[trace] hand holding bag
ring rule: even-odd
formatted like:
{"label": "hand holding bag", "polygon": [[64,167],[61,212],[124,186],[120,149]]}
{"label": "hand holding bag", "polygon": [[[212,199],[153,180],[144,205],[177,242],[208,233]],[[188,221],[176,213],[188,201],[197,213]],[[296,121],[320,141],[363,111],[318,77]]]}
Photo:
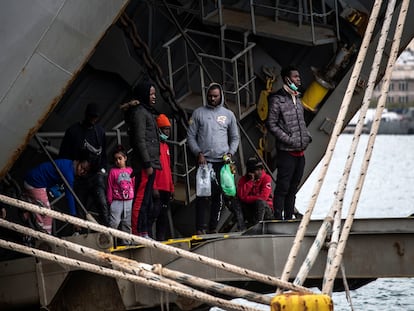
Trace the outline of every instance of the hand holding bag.
{"label": "hand holding bag", "polygon": [[236,194],[235,176],[232,172],[230,164],[224,164],[220,171],[220,181],[222,190],[224,194],[230,197],[234,197]]}
{"label": "hand holding bag", "polygon": [[211,196],[211,175],[212,167],[210,163],[206,165],[200,165],[198,168],[196,175],[196,196],[201,197],[207,197]]}

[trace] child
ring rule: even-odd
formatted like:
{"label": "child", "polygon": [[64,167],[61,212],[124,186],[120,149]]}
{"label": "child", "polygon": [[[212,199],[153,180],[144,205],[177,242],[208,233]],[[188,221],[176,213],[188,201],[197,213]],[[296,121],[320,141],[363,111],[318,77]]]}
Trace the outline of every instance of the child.
{"label": "child", "polygon": [[169,222],[168,221],[169,201],[173,198],[174,192],[174,188],[170,164],[170,154],[169,147],[166,141],[170,135],[171,129],[171,124],[167,116],[161,113],[156,120],[159,129],[160,143],[160,159],[162,170],[157,170],[153,187],[153,196],[154,200],[153,205],[153,209],[151,213],[150,222],[151,226],[156,222],[156,231],[155,238],[160,241],[166,240]]}
{"label": "child", "polygon": [[132,204],[134,196],[134,184],[135,180],[131,176],[132,168],[126,165],[127,159],[127,155],[125,150],[122,146],[118,146],[113,153],[113,159],[116,167],[111,168],[108,176],[107,197],[108,202],[110,205],[110,216],[109,223],[110,227],[117,229],[119,226],[121,231],[131,233],[131,216]]}
{"label": "child", "polygon": [[[62,184],[63,180],[52,162],[45,162],[30,170],[26,175],[24,179],[24,186],[27,198],[32,202],[36,204],[39,203],[44,207],[49,209],[51,208],[47,194],[47,188],[53,187],[57,184]],[[71,188],[73,189],[73,187],[75,176],[85,176],[90,169],[90,163],[86,160],[82,160],[56,159],[55,164],[65,178]],[[36,216],[36,224],[43,230],[50,234],[52,233],[52,217],[38,214]],[[65,192],[69,207],[70,214],[76,216],[77,214],[74,197],[69,189],[65,186]]]}

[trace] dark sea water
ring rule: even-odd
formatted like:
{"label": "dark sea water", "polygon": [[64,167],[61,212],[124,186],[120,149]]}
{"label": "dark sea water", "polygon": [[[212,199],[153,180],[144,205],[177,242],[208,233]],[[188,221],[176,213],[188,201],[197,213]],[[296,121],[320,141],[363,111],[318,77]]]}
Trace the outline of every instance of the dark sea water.
{"label": "dark sea water", "polygon": [[[370,163],[355,218],[405,217],[414,213],[414,135],[405,136],[397,135],[379,135],[376,139]],[[387,279],[379,279],[369,284],[351,292],[352,303],[355,311],[384,311],[403,310],[414,311],[414,278],[391,278]],[[338,141],[330,167],[313,213],[315,219],[322,219],[332,204],[333,194],[337,189],[337,185],[342,172],[352,139],[352,135],[341,135]],[[360,140],[359,148],[357,153],[353,171],[351,175],[344,203],[344,213],[347,213],[355,183],[358,177],[363,156],[368,139],[368,135],[363,135]],[[319,166],[308,179],[297,195],[297,207],[303,212],[308,206],[308,201],[313,190],[314,184],[319,174]],[[335,311],[351,310],[344,293],[333,293]]]}

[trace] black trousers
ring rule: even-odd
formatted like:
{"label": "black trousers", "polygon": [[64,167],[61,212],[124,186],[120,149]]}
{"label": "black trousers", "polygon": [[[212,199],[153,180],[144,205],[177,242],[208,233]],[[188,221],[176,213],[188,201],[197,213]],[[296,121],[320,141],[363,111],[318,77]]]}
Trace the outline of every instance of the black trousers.
{"label": "black trousers", "polygon": [[[108,226],[109,224],[109,206],[107,202],[106,195],[106,185],[107,175],[100,173],[94,173],[86,176],[82,177],[76,179],[74,185],[74,190],[76,194],[86,209],[93,215],[100,224]],[[79,215],[85,218],[85,213],[78,205],[77,207],[78,216]]]}
{"label": "black trousers", "polygon": [[303,174],[305,165],[305,156],[294,156],[286,151],[278,150],[277,157],[277,177],[273,200],[275,219],[282,220],[291,220],[294,213],[296,195]]}
{"label": "black trousers", "polygon": [[169,229],[168,211],[170,207],[169,201],[170,203],[171,192],[159,190],[159,197],[153,196],[153,207],[150,213],[150,220],[149,227],[151,233],[151,227],[155,224],[155,234],[149,234],[154,238],[159,241],[163,241],[167,240]]}
{"label": "black trousers", "polygon": [[270,220],[274,219],[273,211],[267,203],[266,201],[262,200],[257,200],[255,203],[251,204],[241,203],[243,213],[244,217],[247,222],[248,227],[252,226],[264,220]]}
{"label": "black trousers", "polygon": [[197,197],[196,206],[196,230],[200,232],[216,232],[221,208],[225,204],[235,216],[236,216],[239,230],[244,230],[245,228],[243,215],[240,206],[234,197],[225,196],[222,192],[220,184],[220,171],[224,164],[223,162],[212,162],[213,169],[215,173],[216,181],[212,181],[211,187],[212,193],[210,197]]}

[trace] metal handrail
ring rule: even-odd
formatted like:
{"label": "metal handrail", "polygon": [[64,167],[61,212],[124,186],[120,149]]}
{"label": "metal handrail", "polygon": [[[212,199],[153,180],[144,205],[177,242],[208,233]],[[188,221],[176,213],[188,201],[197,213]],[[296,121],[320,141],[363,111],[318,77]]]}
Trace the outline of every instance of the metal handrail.
{"label": "metal handrail", "polygon": [[[186,202],[190,203],[192,200],[191,191],[191,187],[190,174],[196,171],[196,167],[195,165],[190,167],[188,159],[187,140],[186,138],[180,141],[175,141],[167,140],[167,142],[178,147],[184,148],[182,154],[184,158],[183,164],[177,163],[180,165],[184,165],[184,173],[180,174],[173,170],[172,175],[177,176],[185,179],[185,194]],[[173,166],[175,170],[175,168],[177,164],[175,162]]]}
{"label": "metal handrail", "polygon": [[210,54],[203,53],[199,53],[200,56],[209,58],[217,60],[224,61],[231,63],[233,63],[246,54],[252,50],[256,45],[256,43],[250,42],[249,42],[246,48],[245,48],[240,52],[231,58],[228,58],[214,55]]}
{"label": "metal handrail", "polygon": [[[190,174],[196,171],[196,166],[190,166],[188,160],[187,139],[184,139],[180,141],[171,140],[167,140],[167,143],[184,149],[183,150],[184,163],[174,163],[172,172],[173,176],[177,176],[185,179],[185,184],[186,198],[187,202],[191,202],[191,191]],[[122,121],[113,127],[111,131],[106,131],[105,133],[106,137],[117,137],[117,144],[122,144],[122,137],[129,137],[126,131],[120,131],[121,127],[125,125],[125,121]],[[38,132],[35,137],[44,139],[51,138],[59,139],[64,137],[65,132]],[[51,146],[45,146],[49,152],[51,152],[54,154],[58,154],[58,149]],[[176,167],[178,165],[184,166],[184,173],[177,172]],[[129,152],[132,150],[128,150],[128,154]]]}
{"label": "metal handrail", "polygon": [[[326,13],[325,6],[325,1],[321,0],[322,6],[324,13],[319,13],[313,12],[313,6],[311,0],[309,3],[310,13],[305,13],[308,11],[308,7],[306,5],[307,1],[304,1],[305,5],[306,6],[302,7],[302,1],[298,1],[298,10],[296,11],[291,10],[283,8],[277,4],[274,6],[257,3],[258,2],[254,0],[250,0],[250,8],[251,20],[252,32],[256,35],[256,21],[255,8],[258,7],[268,9],[274,11],[275,21],[278,21],[279,12],[283,12],[295,15],[297,15],[298,19],[298,26],[301,27],[304,19],[309,21],[311,28],[312,37],[312,41],[315,45],[316,41],[315,30],[315,24],[314,17],[320,17],[324,20],[322,24],[327,25],[327,17],[335,13],[336,25],[336,35],[338,39],[340,38],[339,29],[339,17],[337,0],[334,0],[334,8],[327,12]],[[222,10],[219,7],[218,10]],[[277,3],[280,1],[276,1]]]}
{"label": "metal handrail", "polygon": [[[283,12],[295,15],[298,15],[298,24],[302,24],[300,17],[312,18],[313,17],[320,17],[324,18],[324,22],[325,21],[327,17],[335,12],[335,9],[331,9],[330,11],[322,13],[319,13],[313,12],[313,9],[312,2],[310,2],[310,9],[311,7],[310,13],[306,13],[302,12],[301,5],[298,6],[298,11],[294,11],[282,8],[279,6],[269,6],[269,5],[254,3],[257,1],[253,0],[250,0],[251,7],[260,7],[272,10],[276,12]],[[301,4],[299,0],[297,4]],[[325,6],[323,6],[324,12],[325,10]],[[276,13],[275,16],[279,16]],[[321,2],[324,4],[323,0]]]}
{"label": "metal handrail", "polygon": [[[238,75],[238,70],[237,63],[239,59],[243,57],[252,53],[252,49],[254,48],[256,44],[252,42],[248,42],[246,47],[241,51],[232,57],[231,58],[203,53],[199,53],[200,59],[210,59],[219,61],[224,62],[231,63],[233,68],[233,73],[231,76],[234,80],[234,89],[230,90],[224,89],[224,92],[230,94],[235,94],[236,100],[237,116],[239,120],[242,118],[241,101],[240,93],[243,88],[252,93],[252,98],[255,98],[255,88],[254,83],[256,78],[253,72],[252,63],[245,63],[246,71],[250,73],[250,77],[247,77],[246,82],[241,85],[239,84]],[[203,76],[203,71],[201,70],[200,72],[203,90],[205,87],[205,80]],[[203,102],[205,102],[205,95],[203,91]]]}
{"label": "metal handrail", "polygon": [[[220,8],[218,12],[220,27],[220,35],[216,35],[190,29],[186,29],[166,42],[163,46],[167,52],[168,72],[170,87],[174,90],[175,78],[179,73],[182,80],[183,78],[182,73],[185,67],[186,71],[185,82],[188,89],[184,94],[190,94],[190,80],[189,73],[191,64],[187,50],[194,46],[191,51],[196,54],[195,56],[199,63],[197,70],[199,70],[200,76],[201,94],[203,98],[203,103],[207,102],[205,96],[205,90],[210,82],[219,82],[217,77],[213,79],[209,73],[211,66],[217,66],[222,75],[222,79],[223,91],[227,94],[234,96],[236,103],[236,116],[238,120],[242,119],[241,96],[245,94],[244,101],[250,106],[250,98],[256,99],[255,88],[255,79],[252,56],[252,51],[256,44],[247,41],[247,33],[244,38],[244,42],[225,39],[224,33],[227,25],[223,25],[223,16]],[[175,174],[186,179],[186,198],[189,203],[191,201],[190,190],[190,181],[189,176],[197,167],[188,167],[188,156],[186,148],[185,140],[173,143],[178,147],[182,147],[185,169],[185,174]],[[218,52],[220,55],[207,54],[198,44],[195,36],[217,40],[220,47]],[[210,13],[217,13],[216,7],[221,8],[222,0],[218,0],[217,7],[202,0],[200,0],[201,16],[203,20],[207,18]],[[181,64],[173,63],[173,45],[181,44],[183,40],[185,54],[180,59]],[[240,45],[240,50],[230,57],[226,57],[225,53],[226,48],[225,44],[233,44]],[[239,76],[238,70],[239,60],[244,61],[244,67],[243,76]],[[232,74],[228,74],[226,68],[225,63],[231,64]],[[243,162],[243,151],[239,145],[240,158]],[[204,9],[208,6],[214,9],[214,12],[208,12]],[[203,60],[209,62],[210,67],[204,66]],[[230,89],[226,89],[226,85],[233,85]],[[184,92],[181,88],[180,92]]]}

